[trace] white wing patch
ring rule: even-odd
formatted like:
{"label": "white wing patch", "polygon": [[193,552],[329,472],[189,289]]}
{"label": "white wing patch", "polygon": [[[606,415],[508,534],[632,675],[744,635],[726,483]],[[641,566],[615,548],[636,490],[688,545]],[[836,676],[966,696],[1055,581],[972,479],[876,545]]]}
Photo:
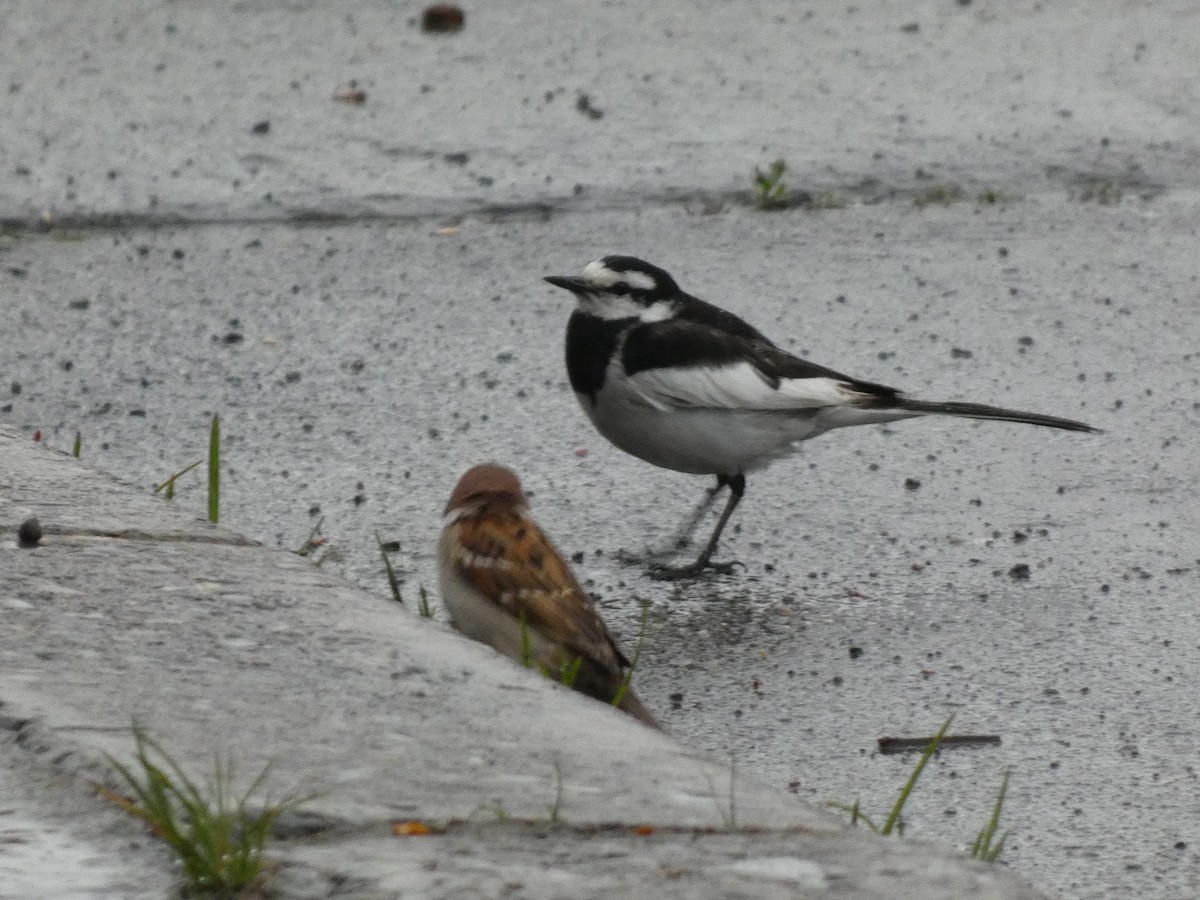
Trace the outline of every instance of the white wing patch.
{"label": "white wing patch", "polygon": [[650,405],[662,411],[683,408],[715,408],[753,410],[782,410],[819,409],[850,404],[861,395],[845,382],[827,377],[783,379],[776,388],[750,362],[740,362],[731,365],[696,368],[660,368],[640,372],[629,379],[630,386]]}

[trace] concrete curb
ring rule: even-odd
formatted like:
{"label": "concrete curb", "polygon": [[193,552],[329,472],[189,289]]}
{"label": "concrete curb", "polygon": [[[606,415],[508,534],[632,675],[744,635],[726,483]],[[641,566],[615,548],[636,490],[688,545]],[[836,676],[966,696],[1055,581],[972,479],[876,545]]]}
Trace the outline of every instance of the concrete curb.
{"label": "concrete curb", "polygon": [[[127,866],[90,896],[164,895],[169,878],[152,870],[163,854],[85,790],[88,779],[111,780],[101,753],[131,757],[130,719],[140,721],[190,772],[206,772],[216,751],[230,753],[244,774],[273,763],[269,786],[275,796],[297,789],[322,793],[283,825],[272,856],[283,863],[275,887],[289,897],[379,896],[610,896],[713,897],[748,896],[963,897],[1023,898],[1036,896],[998,870],[912,844],[872,838],[633,722],[615,711],[568,691],[449,631],[332,576],[291,553],[268,550],[8,431],[0,431],[0,525],[5,578],[0,711],[6,726],[4,804],[94,846],[100,859],[124,858],[135,843],[144,885],[131,891]],[[46,535],[38,549],[17,548],[15,530],[30,514],[40,518]],[[4,864],[30,884],[61,877],[32,859]],[[409,819],[430,823],[436,835],[403,839],[390,836],[390,822]],[[110,825],[104,832],[65,824],[99,817]],[[33,775],[56,784],[31,791]]]}

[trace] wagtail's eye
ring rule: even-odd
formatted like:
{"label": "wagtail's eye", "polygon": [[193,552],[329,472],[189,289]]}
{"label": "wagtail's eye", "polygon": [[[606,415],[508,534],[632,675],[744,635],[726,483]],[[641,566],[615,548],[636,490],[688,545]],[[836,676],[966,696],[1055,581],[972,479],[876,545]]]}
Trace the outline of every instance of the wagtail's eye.
{"label": "wagtail's eye", "polygon": [[629,293],[630,289],[628,283],[623,281],[621,281],[612,285],[611,289],[614,293],[623,295]]}

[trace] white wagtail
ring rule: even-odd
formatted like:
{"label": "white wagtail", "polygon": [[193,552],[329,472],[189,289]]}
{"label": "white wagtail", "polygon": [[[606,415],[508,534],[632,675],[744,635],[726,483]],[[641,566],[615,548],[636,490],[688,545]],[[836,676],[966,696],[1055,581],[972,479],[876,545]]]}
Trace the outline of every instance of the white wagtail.
{"label": "white wagtail", "polygon": [[650,573],[659,578],[689,577],[710,568],[727,574],[733,566],[710,561],[725,525],[744,493],[747,472],[762,468],[796,448],[798,443],[838,427],[879,423],[932,414],[1025,423],[1083,432],[1100,430],[1078,421],[972,403],[914,401],[893,388],[856,379],[797,357],[781,349],[738,316],[683,292],[667,272],[635,257],[611,255],[587,264],[579,276],[549,276],[545,280],[572,293],[578,305],[569,320],[566,336],[566,362],[569,380],[581,405],[598,431],[618,448],[657,466],[688,473],[716,475],[717,483],[696,513],[696,522],[721,487],[729,486],[730,496],[703,551],[692,565],[675,568],[656,566]]}

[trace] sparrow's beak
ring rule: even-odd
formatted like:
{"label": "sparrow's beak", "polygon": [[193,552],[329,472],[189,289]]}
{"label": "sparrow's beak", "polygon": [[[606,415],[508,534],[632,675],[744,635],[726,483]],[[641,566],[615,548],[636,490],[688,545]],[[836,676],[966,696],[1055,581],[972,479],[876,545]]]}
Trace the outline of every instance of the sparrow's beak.
{"label": "sparrow's beak", "polygon": [[587,292],[590,286],[581,278],[568,276],[547,276],[543,279],[553,285],[567,290],[575,294]]}

